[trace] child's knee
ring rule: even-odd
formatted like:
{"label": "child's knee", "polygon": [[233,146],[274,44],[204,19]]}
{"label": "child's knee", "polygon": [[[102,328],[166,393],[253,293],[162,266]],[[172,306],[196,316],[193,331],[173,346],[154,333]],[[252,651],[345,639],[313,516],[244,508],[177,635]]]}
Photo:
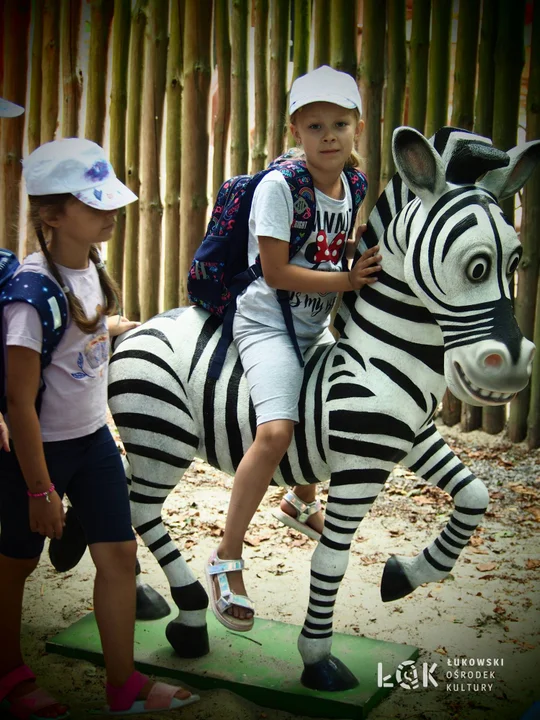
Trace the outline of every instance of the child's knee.
{"label": "child's knee", "polygon": [[135,575],[137,545],[135,540],[131,541],[108,543],[96,543],[90,546],[90,551],[97,570],[102,573],[111,574],[127,573]]}
{"label": "child's knee", "polygon": [[259,426],[257,430],[257,435],[256,440],[259,447],[263,452],[279,455],[279,459],[287,451],[292,439],[294,424],[289,421],[273,421]]}

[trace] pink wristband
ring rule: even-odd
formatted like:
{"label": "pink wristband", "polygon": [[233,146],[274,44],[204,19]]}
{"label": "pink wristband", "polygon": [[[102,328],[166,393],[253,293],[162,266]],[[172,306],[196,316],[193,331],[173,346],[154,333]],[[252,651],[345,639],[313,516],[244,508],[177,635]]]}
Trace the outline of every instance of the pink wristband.
{"label": "pink wristband", "polygon": [[36,498],[46,497],[48,501],[48,496],[53,492],[55,491],[55,486],[51,483],[50,487],[45,491],[44,492],[36,493],[32,493],[28,490],[27,489],[27,494],[29,497]]}

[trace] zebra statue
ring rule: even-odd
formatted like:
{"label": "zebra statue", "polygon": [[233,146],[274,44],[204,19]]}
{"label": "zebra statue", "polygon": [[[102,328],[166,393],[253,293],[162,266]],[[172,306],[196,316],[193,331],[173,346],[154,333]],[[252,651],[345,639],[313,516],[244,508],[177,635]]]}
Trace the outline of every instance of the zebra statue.
{"label": "zebra statue", "polygon": [[[540,142],[528,143],[507,153],[493,149],[489,140],[467,143],[464,132],[447,132],[439,153],[421,134],[410,128],[398,128],[393,135],[394,158],[400,178],[392,182],[371,215],[367,243],[380,242],[383,269],[376,284],[346,294],[336,324],[342,335],[334,346],[311,350],[306,357],[305,379],[293,441],[272,483],[282,486],[330,480],[324,531],[312,557],[309,605],[298,645],[304,665],[302,684],[317,690],[345,690],[357,685],[356,677],[331,653],[334,606],[355,532],[398,461],[451,496],[455,504],[450,519],[434,542],[413,558],[393,556],[386,563],[380,588],[383,602],[406,596],[424,582],[440,581],[447,576],[485,513],[489,495],[483,483],[454,455],[433,424],[433,416],[447,385],[459,399],[478,406],[508,403],[529,382],[534,346],[520,334],[513,314],[508,282],[520,262],[521,248],[515,231],[505,218],[497,202],[521,189],[539,157]],[[199,308],[182,308],[158,315],[122,338],[113,355],[110,368],[109,404],[129,458],[133,525],[165,571],[179,615],[167,625],[166,637],[179,656],[196,658],[209,650],[206,623],[207,594],[161,523],[162,505],[195,455],[232,475],[255,434],[255,419],[238,355],[231,345],[218,382],[206,375],[221,332],[218,320]]]}

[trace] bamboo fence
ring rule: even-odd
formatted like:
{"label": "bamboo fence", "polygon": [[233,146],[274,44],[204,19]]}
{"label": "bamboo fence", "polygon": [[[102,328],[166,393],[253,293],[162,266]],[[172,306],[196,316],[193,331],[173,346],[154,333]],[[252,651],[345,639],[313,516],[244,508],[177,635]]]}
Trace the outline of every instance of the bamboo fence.
{"label": "bamboo fence", "polygon": [[[525,0],[276,0],[0,0],[0,95],[27,107],[20,119],[0,121],[0,245],[26,252],[23,192],[19,160],[39,144],[56,137],[85,136],[105,145],[118,175],[140,198],[120,213],[115,233],[106,251],[109,270],[123,286],[125,313],[143,320],[164,309],[187,303],[186,274],[192,257],[203,236],[213,198],[222,182],[231,174],[260,171],[290,143],[285,103],[292,79],[326,62],[357,77],[363,100],[365,128],[358,147],[370,182],[361,217],[365,220],[382,187],[394,172],[390,145],[393,128],[407,123],[430,135],[441,126],[449,123],[489,136],[503,149],[540,135],[540,3]],[[518,274],[514,307],[523,333],[540,344],[539,244],[534,234],[540,219],[540,173],[538,169],[519,199],[505,202],[505,214],[519,223],[524,254]],[[512,404],[508,421],[509,437],[516,442],[526,438],[532,448],[540,445],[540,363],[536,363],[531,384]],[[507,420],[504,409],[479,410],[447,397],[444,406],[444,421],[498,433]]]}

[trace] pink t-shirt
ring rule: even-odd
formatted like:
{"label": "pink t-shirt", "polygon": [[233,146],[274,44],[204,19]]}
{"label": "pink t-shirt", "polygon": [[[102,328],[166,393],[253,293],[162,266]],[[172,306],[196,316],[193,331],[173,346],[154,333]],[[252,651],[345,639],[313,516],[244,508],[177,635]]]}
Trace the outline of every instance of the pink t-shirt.
{"label": "pink t-shirt", "polygon": [[[72,439],[91,434],[106,423],[108,359],[109,353],[109,337],[106,319],[105,316],[94,334],[85,334],[69,318],[67,328],[43,375],[46,385],[39,417],[43,442]],[[36,310],[29,303],[17,302],[6,306],[3,310],[5,345],[26,347],[41,353],[43,336],[40,318]],[[94,318],[98,304],[103,306],[105,301],[95,266],[91,261],[88,268],[80,270],[57,266],[66,286],[80,299],[87,317]],[[34,253],[24,261],[21,270],[43,273],[51,277],[45,259],[41,253]]]}

